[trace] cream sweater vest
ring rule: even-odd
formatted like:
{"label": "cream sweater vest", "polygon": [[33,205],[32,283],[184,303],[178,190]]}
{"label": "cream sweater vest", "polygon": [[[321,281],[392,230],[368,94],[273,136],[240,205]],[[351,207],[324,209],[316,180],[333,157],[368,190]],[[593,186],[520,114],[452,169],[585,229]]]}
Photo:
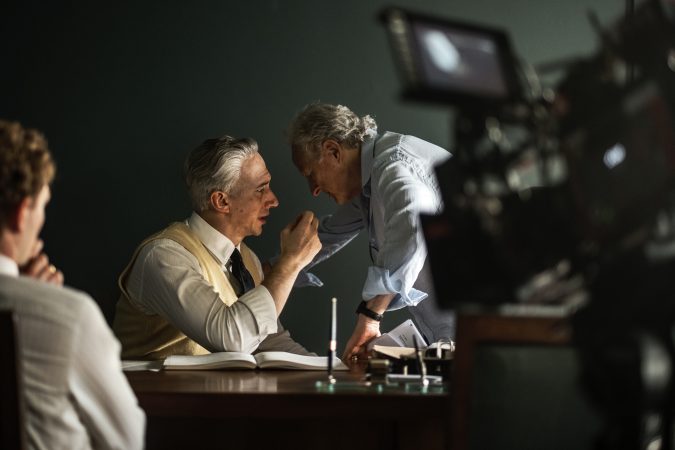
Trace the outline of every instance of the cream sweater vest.
{"label": "cream sweater vest", "polygon": [[[119,286],[122,293],[116,307],[113,329],[122,345],[121,359],[161,359],[171,355],[193,355],[206,354],[210,352],[178,330],[163,317],[157,314],[149,315],[143,312],[133,304],[126,289],[126,279],[142,248],[149,243],[158,239],[169,239],[178,243],[196,258],[202,270],[203,276],[220,296],[221,300],[228,306],[237,301],[237,296],[218,262],[197,237],[184,223],[173,223],[168,227],[144,240],[135,251],[130,262],[119,277]],[[257,256],[242,242],[240,246],[244,264],[251,273],[256,286],[261,282],[262,276],[256,264]]]}

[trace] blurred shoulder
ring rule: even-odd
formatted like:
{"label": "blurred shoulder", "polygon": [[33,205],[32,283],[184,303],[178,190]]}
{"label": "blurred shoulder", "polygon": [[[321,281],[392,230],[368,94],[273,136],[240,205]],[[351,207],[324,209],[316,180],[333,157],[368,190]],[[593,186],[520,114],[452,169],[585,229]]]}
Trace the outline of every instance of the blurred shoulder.
{"label": "blurred shoulder", "polygon": [[100,313],[100,309],[94,300],[85,292],[66,286],[59,286],[39,281],[26,277],[7,277],[3,276],[0,285],[0,304],[7,306],[19,312],[38,314],[47,317],[55,317],[74,318],[83,314],[95,314]]}

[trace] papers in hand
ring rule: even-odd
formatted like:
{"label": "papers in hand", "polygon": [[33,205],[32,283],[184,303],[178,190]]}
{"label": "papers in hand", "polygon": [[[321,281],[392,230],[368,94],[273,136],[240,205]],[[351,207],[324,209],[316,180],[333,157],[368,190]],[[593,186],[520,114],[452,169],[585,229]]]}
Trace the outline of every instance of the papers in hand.
{"label": "papers in hand", "polygon": [[[167,357],[163,366],[165,370],[205,370],[228,369],[253,369],[257,368],[266,369],[313,370],[327,370],[328,361],[327,357],[317,356],[307,356],[278,351],[266,351],[254,355],[237,352],[220,352],[203,355],[175,355]],[[333,359],[333,370],[348,370],[347,366],[342,363],[337,357]]]}
{"label": "papers in hand", "polygon": [[415,338],[417,341],[417,345],[421,348],[425,348],[427,344],[419,331],[412,321],[413,320],[408,319],[387,333],[385,333],[371,341],[368,346],[368,350],[372,350],[375,345],[390,347],[406,347],[415,349]]}
{"label": "papers in hand", "polygon": [[[425,350],[425,356],[435,356],[438,358],[451,359],[454,348],[454,343],[450,341],[446,343],[436,342],[428,346],[412,321],[409,319],[404,322],[389,332],[384,334],[370,342],[368,346],[368,350],[372,350],[383,356],[396,359],[407,358],[416,358],[415,339],[419,348]],[[429,354],[433,350],[434,355]]]}
{"label": "papers in hand", "polygon": [[378,353],[382,355],[397,359],[406,358],[416,358],[416,353],[415,348],[378,345],[377,344],[373,346],[373,350]]}

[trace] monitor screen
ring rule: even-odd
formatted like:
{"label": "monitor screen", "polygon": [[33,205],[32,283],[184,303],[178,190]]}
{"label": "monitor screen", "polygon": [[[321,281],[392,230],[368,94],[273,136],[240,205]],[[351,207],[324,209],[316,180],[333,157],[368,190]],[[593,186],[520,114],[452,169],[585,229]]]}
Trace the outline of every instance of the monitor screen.
{"label": "monitor screen", "polygon": [[404,95],[414,99],[437,101],[462,106],[483,107],[487,104],[502,104],[519,98],[518,78],[515,59],[506,33],[496,29],[426,16],[397,9],[390,9],[381,14],[388,30],[394,56],[405,84]]}
{"label": "monitor screen", "polygon": [[412,26],[415,41],[420,48],[420,62],[425,83],[436,89],[442,90],[462,92],[467,94],[499,99],[509,97],[509,92],[500,61],[499,48],[491,36],[483,34],[445,27],[433,26],[427,23],[413,21]]}

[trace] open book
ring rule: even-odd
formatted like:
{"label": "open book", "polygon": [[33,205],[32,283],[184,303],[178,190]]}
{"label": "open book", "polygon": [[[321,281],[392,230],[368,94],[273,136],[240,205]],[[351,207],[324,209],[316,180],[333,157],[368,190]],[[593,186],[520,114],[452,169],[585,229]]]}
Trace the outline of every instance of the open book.
{"label": "open book", "polygon": [[160,371],[163,366],[163,360],[122,360],[122,367],[123,371]]}
{"label": "open book", "polygon": [[[238,352],[219,352],[203,355],[176,355],[170,356],[165,359],[163,367],[167,370],[250,369],[260,368],[265,369],[317,370],[327,370],[328,358],[320,356],[307,356],[279,351],[266,351],[254,355]],[[333,361],[333,370],[349,370],[337,357]]]}

